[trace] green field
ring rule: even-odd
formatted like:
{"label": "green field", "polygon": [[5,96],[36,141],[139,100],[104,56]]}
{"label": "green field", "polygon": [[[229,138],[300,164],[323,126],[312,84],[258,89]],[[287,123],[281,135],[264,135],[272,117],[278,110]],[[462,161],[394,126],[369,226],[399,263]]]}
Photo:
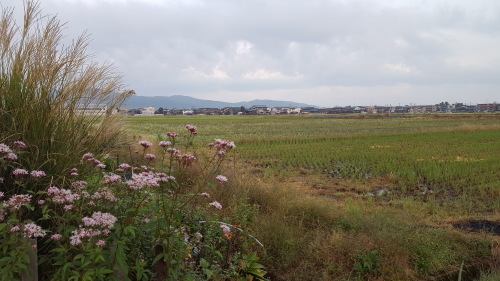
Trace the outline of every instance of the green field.
{"label": "green field", "polygon": [[262,254],[264,263],[277,277],[273,280],[426,280],[452,272],[456,273],[462,261],[473,267],[485,260],[489,260],[498,245],[492,242],[490,234],[478,234],[453,228],[456,224],[479,220],[486,220],[500,225],[500,115],[466,115],[363,116],[215,116],[169,117],[133,117],[125,119],[127,131],[137,139],[160,139],[169,131],[183,132],[185,124],[196,125],[199,130],[198,144],[203,145],[217,138],[235,141],[237,147],[235,157],[241,168],[238,172],[247,183],[252,182],[248,194],[250,202],[259,206],[260,212],[255,223],[256,234],[269,248]]}

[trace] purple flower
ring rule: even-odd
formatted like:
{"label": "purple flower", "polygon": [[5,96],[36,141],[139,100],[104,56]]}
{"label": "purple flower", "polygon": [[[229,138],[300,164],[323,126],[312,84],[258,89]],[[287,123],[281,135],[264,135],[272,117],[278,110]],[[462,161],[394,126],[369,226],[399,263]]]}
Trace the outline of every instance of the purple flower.
{"label": "purple flower", "polygon": [[119,168],[122,169],[127,169],[132,167],[130,165],[126,163],[123,163],[119,165]]}
{"label": "purple flower", "polygon": [[82,159],[90,159],[94,158],[94,154],[90,153],[85,153],[82,157]]}
{"label": "purple flower", "polygon": [[96,246],[101,247],[105,245],[106,244],[105,241],[101,240],[99,240],[96,244]]}
{"label": "purple flower", "polygon": [[147,141],[140,141],[139,144],[145,148],[148,148],[152,146],[152,143]]}
{"label": "purple flower", "polygon": [[230,227],[224,224],[221,224],[220,226],[221,230],[222,228],[223,234],[226,238],[229,238],[231,231]]}
{"label": "purple flower", "polygon": [[38,237],[42,237],[46,235],[46,234],[42,229],[42,228],[34,223],[27,223],[29,224],[25,224],[24,227],[25,236],[31,238]]}
{"label": "purple flower", "polygon": [[186,127],[187,130],[194,134],[198,133],[197,132],[197,128],[195,126],[189,125],[184,126]]}
{"label": "purple flower", "polygon": [[210,198],[210,194],[209,194],[205,192],[201,193],[200,194],[200,195],[206,197],[206,198]]}
{"label": "purple flower", "polygon": [[178,134],[174,132],[167,132],[167,134],[166,134],[168,137],[175,138],[179,135]]}
{"label": "purple flower", "polygon": [[0,154],[3,154],[12,153],[12,151],[10,147],[2,143],[0,143]]}
{"label": "purple flower", "polygon": [[15,226],[11,228],[10,231],[11,232],[19,232],[20,231],[20,227],[19,226]]}
{"label": "purple flower", "polygon": [[36,202],[40,205],[41,205],[45,204],[45,200],[39,200]]}
{"label": "purple flower", "polygon": [[228,181],[228,180],[225,176],[221,175],[217,175],[219,176],[216,176],[216,180],[221,184],[222,184]]}
{"label": "purple flower", "polygon": [[62,235],[60,234],[53,234],[52,236],[51,234],[51,239],[53,240],[57,240],[56,241],[61,239],[62,237]]}
{"label": "purple flower", "polygon": [[106,165],[105,165],[101,163],[102,164],[97,164],[96,167],[101,169],[105,169],[106,167]]}
{"label": "purple flower", "polygon": [[144,159],[149,160],[153,160],[157,157],[153,154],[146,154],[144,157]]}
{"label": "purple flower", "polygon": [[169,141],[161,141],[159,142],[159,146],[160,146],[164,148],[168,146],[170,146],[173,144]]}
{"label": "purple flower", "polygon": [[34,170],[30,172],[31,176],[38,179],[43,177],[46,176],[45,172],[43,171],[38,171]]}
{"label": "purple flower", "polygon": [[211,206],[219,210],[223,209],[222,208],[222,206],[219,202],[215,201],[211,203],[208,204]]}
{"label": "purple flower", "polygon": [[27,170],[23,169],[15,169],[12,173],[13,175],[18,176],[27,175],[29,174]]}
{"label": "purple flower", "polygon": [[4,192],[0,192],[0,199],[4,197]]}
{"label": "purple flower", "polygon": [[13,146],[17,148],[18,149],[26,149],[27,147],[27,146],[24,142],[20,141],[14,141],[13,144]]}
{"label": "purple flower", "polygon": [[6,156],[7,159],[11,161],[14,161],[18,159],[17,155],[14,153],[8,153]]}

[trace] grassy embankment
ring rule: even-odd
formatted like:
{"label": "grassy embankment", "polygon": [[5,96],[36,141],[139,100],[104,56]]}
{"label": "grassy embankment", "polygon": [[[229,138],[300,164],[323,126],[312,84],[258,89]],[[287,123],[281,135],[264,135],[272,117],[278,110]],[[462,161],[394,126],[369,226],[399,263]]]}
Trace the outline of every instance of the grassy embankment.
{"label": "grassy embankment", "polygon": [[442,277],[457,272],[463,260],[467,271],[473,271],[474,265],[492,263],[500,258],[498,239],[488,234],[468,232],[455,228],[456,224],[472,220],[487,220],[495,222],[500,221],[500,163],[497,156],[500,151],[500,118],[496,115],[442,115],[411,118],[363,118],[353,119],[286,116],[261,117],[233,116],[209,117],[127,118],[127,127],[131,135],[153,138],[167,131],[174,131],[189,123],[199,127],[201,143],[217,138],[235,140],[240,164],[231,178],[234,183],[223,192],[229,206],[237,196],[244,195],[246,201],[259,207],[260,211],[254,222],[254,234],[266,245],[266,251],[262,253],[263,261],[278,280],[415,280]]}

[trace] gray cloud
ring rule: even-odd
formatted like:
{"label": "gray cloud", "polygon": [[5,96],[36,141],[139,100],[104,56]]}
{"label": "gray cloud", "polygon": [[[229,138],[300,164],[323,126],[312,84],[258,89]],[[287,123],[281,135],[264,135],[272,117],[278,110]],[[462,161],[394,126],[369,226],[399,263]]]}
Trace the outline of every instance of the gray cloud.
{"label": "gray cloud", "polygon": [[[125,76],[125,84],[141,95],[159,95],[188,94],[196,97],[234,101],[257,98],[294,99],[303,102],[312,100],[319,105],[366,103],[435,103],[454,97],[454,101],[475,102],[494,101],[500,87],[500,51],[500,2],[492,0],[461,1],[393,1],[385,0],[369,1],[315,0],[309,1],[229,0],[193,1],[43,0],[43,13],[57,14],[60,19],[68,22],[67,29],[68,38],[73,38],[87,30],[91,35],[90,51],[96,53],[96,59],[112,61]],[[14,6],[20,10],[19,1],[6,0],[3,6]],[[423,94],[422,89],[432,94]]]}

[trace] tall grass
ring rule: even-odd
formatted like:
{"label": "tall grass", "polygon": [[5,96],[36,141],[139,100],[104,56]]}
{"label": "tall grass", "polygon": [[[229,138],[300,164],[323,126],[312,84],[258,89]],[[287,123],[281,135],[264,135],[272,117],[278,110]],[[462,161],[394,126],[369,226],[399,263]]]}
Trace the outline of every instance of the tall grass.
{"label": "tall grass", "polygon": [[[16,23],[13,14],[14,8],[3,8],[0,20],[0,142],[7,142],[13,140],[23,140],[30,145],[30,156],[23,165],[31,169],[44,170],[50,175],[64,175],[65,170],[78,162],[80,156],[84,153],[90,151],[105,153],[115,145],[120,135],[120,128],[117,124],[119,118],[111,115],[134,91],[119,92],[121,85],[121,77],[113,72],[113,67],[109,64],[100,64],[92,61],[92,56],[85,52],[90,38],[84,33],[67,46],[62,43],[64,26],[56,17],[43,15],[38,2],[28,0],[24,5],[24,21],[20,24]],[[92,104],[107,105],[108,112],[101,116],[84,116],[78,109]]]}

